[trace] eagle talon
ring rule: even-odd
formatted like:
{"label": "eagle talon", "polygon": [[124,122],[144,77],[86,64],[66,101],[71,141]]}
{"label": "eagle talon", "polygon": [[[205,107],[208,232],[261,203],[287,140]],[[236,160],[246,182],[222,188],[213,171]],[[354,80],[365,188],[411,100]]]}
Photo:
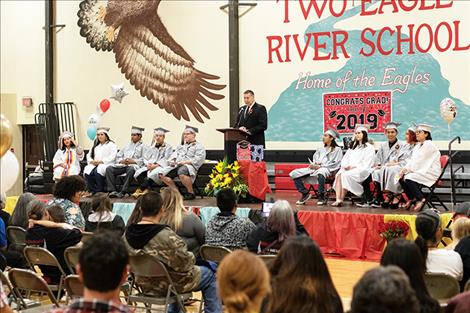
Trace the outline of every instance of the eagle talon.
{"label": "eagle talon", "polygon": [[104,18],[105,18],[107,11],[106,13],[106,8],[104,6],[100,6],[99,9],[98,15],[98,19],[102,22],[104,22]]}
{"label": "eagle talon", "polygon": [[109,42],[114,42],[115,38],[115,28],[112,26],[108,27],[108,28],[106,32],[106,37]]}

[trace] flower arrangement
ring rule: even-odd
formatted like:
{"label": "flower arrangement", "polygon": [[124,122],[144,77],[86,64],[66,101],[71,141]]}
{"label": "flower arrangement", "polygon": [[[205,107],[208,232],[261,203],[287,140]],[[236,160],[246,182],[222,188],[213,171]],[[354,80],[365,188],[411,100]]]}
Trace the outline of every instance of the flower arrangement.
{"label": "flower arrangement", "polygon": [[237,161],[229,164],[227,158],[224,158],[224,160],[219,162],[213,169],[211,174],[209,176],[210,180],[205,189],[206,194],[210,196],[215,196],[220,189],[226,188],[230,188],[236,193],[238,197],[245,197],[248,191],[248,186],[244,182],[239,172],[240,166]]}
{"label": "flower arrangement", "polygon": [[393,221],[389,222],[381,222],[379,225],[379,233],[381,237],[385,238],[387,242],[397,238],[404,237],[408,234],[409,229],[409,225],[406,222],[402,221]]}

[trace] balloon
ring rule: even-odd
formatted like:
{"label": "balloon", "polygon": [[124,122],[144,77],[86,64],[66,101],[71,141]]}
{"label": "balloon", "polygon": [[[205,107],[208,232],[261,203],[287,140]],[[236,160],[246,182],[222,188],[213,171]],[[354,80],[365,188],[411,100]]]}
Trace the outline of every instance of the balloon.
{"label": "balloon", "polygon": [[124,88],[124,83],[122,83],[120,84],[111,86],[112,94],[111,98],[114,99],[120,103],[121,103],[123,98],[129,94]]}
{"label": "balloon", "polygon": [[8,191],[15,183],[18,177],[19,171],[19,164],[15,154],[10,151],[7,151],[4,156],[0,160],[1,176],[1,180],[0,191],[4,192]]}
{"label": "balloon", "polygon": [[442,118],[450,125],[453,121],[455,118],[457,114],[457,107],[455,103],[452,99],[448,98],[446,98],[441,101],[440,106],[440,113]]}
{"label": "balloon", "polygon": [[100,116],[97,114],[94,113],[89,116],[88,121],[89,126],[94,126],[96,128],[98,125],[100,121]]}
{"label": "balloon", "polygon": [[107,99],[103,99],[100,103],[100,108],[103,113],[105,113],[110,107],[110,101]]}
{"label": "balloon", "polygon": [[11,145],[12,141],[12,127],[9,120],[2,114],[0,116],[0,157],[2,157],[9,149]]}
{"label": "balloon", "polygon": [[94,140],[96,136],[97,128],[94,126],[90,125],[87,130],[87,136],[88,136],[90,140]]}

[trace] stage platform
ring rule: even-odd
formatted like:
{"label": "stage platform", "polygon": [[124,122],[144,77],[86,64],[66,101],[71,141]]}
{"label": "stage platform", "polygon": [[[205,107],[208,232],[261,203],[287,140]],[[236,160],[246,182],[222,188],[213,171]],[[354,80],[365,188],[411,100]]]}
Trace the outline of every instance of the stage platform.
{"label": "stage platform", "polygon": [[[299,194],[290,192],[277,192],[267,195],[267,200],[273,201],[281,199],[289,201],[292,207],[298,211],[299,220],[303,223],[311,238],[315,240],[325,255],[355,260],[378,261],[386,243],[379,233],[380,223],[392,221],[404,221],[411,227],[407,237],[410,241],[416,237],[415,225],[416,213],[407,211],[376,208],[360,208],[346,201],[342,207],[322,206],[316,205],[317,199],[312,199],[305,205],[295,205]],[[214,197],[205,197],[183,202],[185,206],[200,216],[205,225],[219,211]],[[112,199],[113,211],[127,221],[135,206],[136,198],[128,198]],[[248,217],[251,211],[261,209],[261,203],[240,203],[236,214],[242,217]],[[90,212],[92,198],[88,197],[81,200],[80,205],[85,216]],[[452,212],[442,212],[441,217],[443,227],[447,225],[452,217]],[[7,211],[13,209],[15,202],[15,197],[10,197]],[[39,199],[45,202],[51,199],[51,195],[38,195]],[[329,203],[333,203],[333,199]]]}

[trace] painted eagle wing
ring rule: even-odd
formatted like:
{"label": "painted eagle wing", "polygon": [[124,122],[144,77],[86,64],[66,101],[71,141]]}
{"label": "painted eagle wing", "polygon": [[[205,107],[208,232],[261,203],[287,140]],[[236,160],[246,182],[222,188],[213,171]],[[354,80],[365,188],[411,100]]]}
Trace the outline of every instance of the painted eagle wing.
{"label": "painted eagle wing", "polygon": [[157,15],[153,12],[133,21],[122,24],[119,35],[114,46],[116,61],[122,72],[135,88],[140,91],[141,95],[149,99],[167,112],[172,114],[178,119],[190,120],[187,110],[200,122],[204,123],[202,116],[208,119],[210,118],[206,110],[216,111],[218,109],[205,98],[216,100],[224,99],[223,95],[211,92],[211,90],[222,90],[226,85],[213,84],[207,80],[217,80],[219,77],[202,72],[194,68],[194,61],[186,52],[170,35]]}

